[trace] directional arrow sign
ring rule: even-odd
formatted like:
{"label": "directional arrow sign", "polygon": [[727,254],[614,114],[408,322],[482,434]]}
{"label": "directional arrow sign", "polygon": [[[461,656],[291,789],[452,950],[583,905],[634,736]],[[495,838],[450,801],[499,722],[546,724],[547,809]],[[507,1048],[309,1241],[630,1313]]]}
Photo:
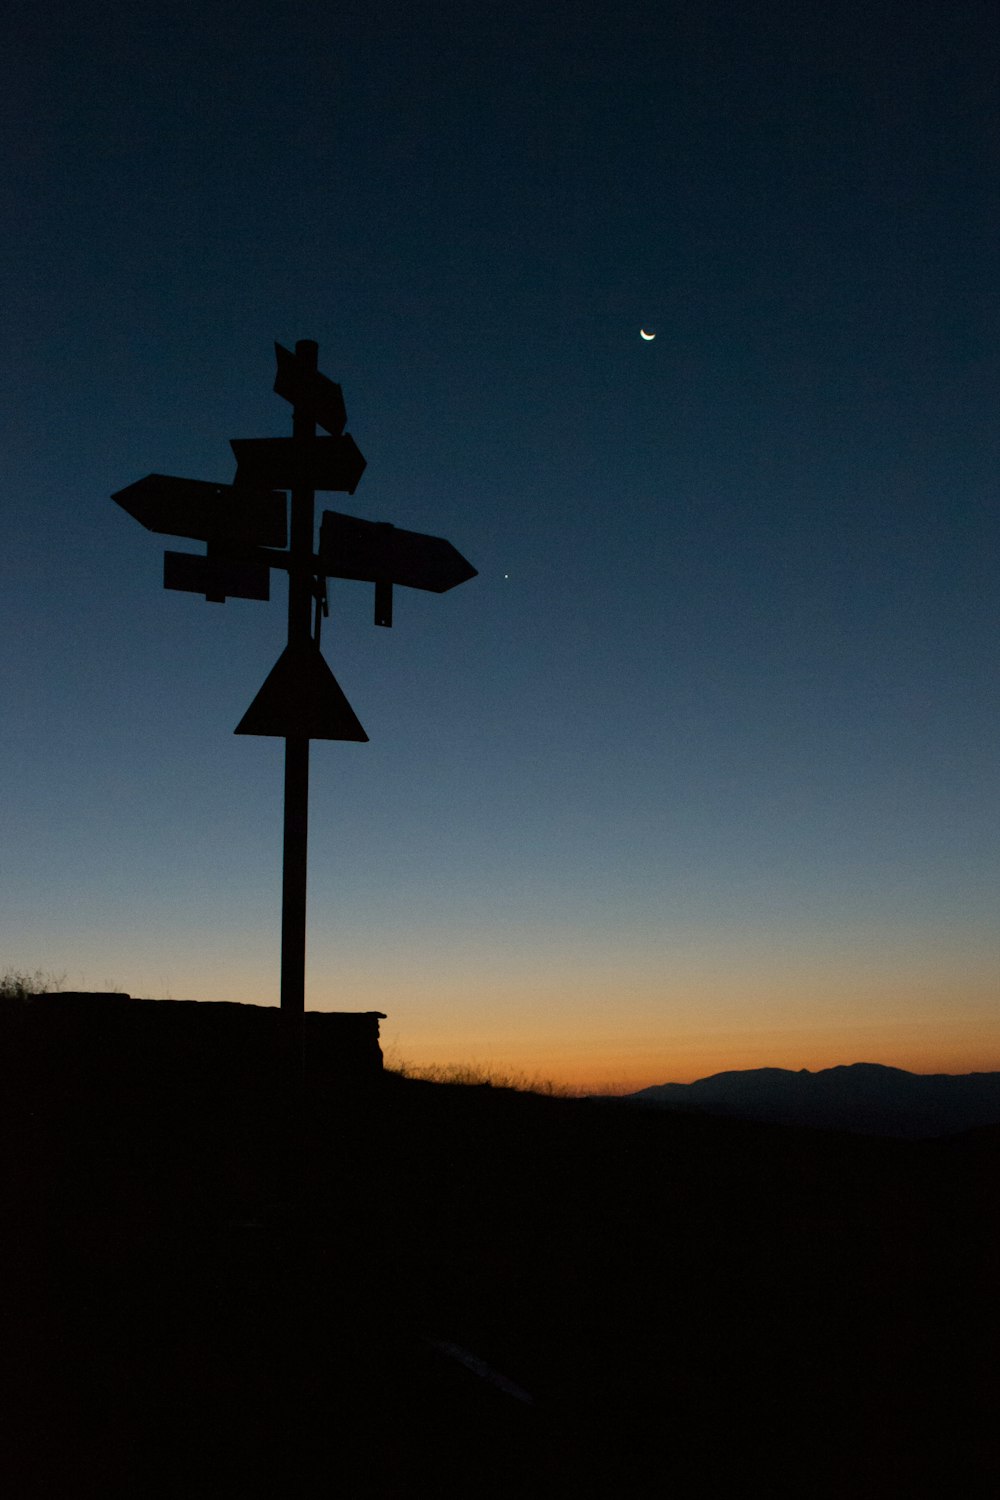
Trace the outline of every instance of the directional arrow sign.
{"label": "directional arrow sign", "polygon": [[442,593],[476,576],[478,571],[446,539],[397,528],[387,523],[376,523],[332,511],[324,511],[321,524],[319,556],[325,576],[381,583],[391,583]]}
{"label": "directional arrow sign", "polygon": [[111,498],[146,528],[156,533],[208,541],[222,541],[282,548],[287,542],[287,501],[283,494],[267,492],[273,487],[236,487],[158,474],[152,474],[113,494]]}
{"label": "directional arrow sign", "polygon": [[305,439],[287,438],[232,440],[230,445],[237,459],[236,485],[249,484],[256,488],[290,490],[300,487],[316,490],[344,491],[353,494],[367,463],[349,433],[337,437]]}
{"label": "directional arrow sign", "polygon": [[326,431],[335,437],[341,434],[346,423],[346,411],[341,386],[319,372],[308,367],[296,355],[276,342],[277,372],[273,389],[275,393],[287,400]]}
{"label": "directional arrow sign", "polygon": [[368,742],[368,737],[317,647],[312,642],[286,647],[234,732],[238,734]]}

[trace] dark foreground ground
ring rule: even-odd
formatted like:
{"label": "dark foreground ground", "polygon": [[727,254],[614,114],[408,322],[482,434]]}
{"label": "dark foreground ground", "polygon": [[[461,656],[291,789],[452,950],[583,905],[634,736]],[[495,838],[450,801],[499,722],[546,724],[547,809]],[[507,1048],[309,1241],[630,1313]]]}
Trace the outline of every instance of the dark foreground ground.
{"label": "dark foreground ground", "polygon": [[[990,1496],[1000,1493],[997,1264],[999,1133],[984,1132],[943,1141],[897,1142],[636,1111],[626,1106],[380,1077],[352,1088],[314,1046],[303,1111],[299,1184],[289,1179],[271,1051],[248,1045],[250,1008],[237,1007],[213,1041],[194,1037],[190,1008],[117,1040],[93,1008],[78,1026],[53,1033],[37,1003],[30,1013],[1,1006],[3,1177],[2,1492],[16,1496],[242,1497],[397,1496]],[[516,1388],[503,1387],[441,1345],[465,1351]]]}

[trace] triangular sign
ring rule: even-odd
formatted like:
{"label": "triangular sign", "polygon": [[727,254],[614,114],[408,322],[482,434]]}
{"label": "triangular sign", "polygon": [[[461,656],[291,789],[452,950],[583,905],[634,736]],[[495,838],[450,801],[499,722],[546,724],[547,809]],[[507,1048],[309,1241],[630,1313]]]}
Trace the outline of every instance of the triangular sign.
{"label": "triangular sign", "polygon": [[317,647],[311,644],[295,648],[286,647],[234,732],[238,734],[367,742],[368,737]]}

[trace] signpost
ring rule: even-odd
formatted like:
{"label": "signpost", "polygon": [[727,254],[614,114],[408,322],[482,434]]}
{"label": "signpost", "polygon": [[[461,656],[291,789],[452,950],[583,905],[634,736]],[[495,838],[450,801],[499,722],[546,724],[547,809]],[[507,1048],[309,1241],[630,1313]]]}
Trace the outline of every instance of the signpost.
{"label": "signpost", "polygon": [[280,1019],[279,1148],[286,1211],[277,1218],[270,1296],[275,1310],[275,1388],[280,1406],[272,1424],[271,1491],[284,1493],[294,1465],[301,1396],[297,1335],[302,1326],[296,1220],[301,1194],[303,1118],[302,1108],[309,768],[311,738],[367,742],[366,734],[320,652],[319,637],[328,578],[360,579],[374,583],[376,624],[392,625],[392,589],[397,585],[442,592],[475,576],[476,571],[448,541],[329,511],[323,516],[318,554],[314,548],[316,490],[355,492],[366,462],[345,428],[346,414],[341,387],[317,370],[317,344],[300,340],[293,353],[278,344],[275,392],[293,406],[292,437],[233,441],[238,468],[232,486],[151,473],[111,496],[125,511],[150,531],[205,543],[205,553],[166,551],[163,586],[222,602],[228,597],[267,600],[272,568],[288,573],[287,644],[234,732],[279,737],[285,741]]}
{"label": "signpost", "polygon": [[[304,1005],[309,764],[309,742],[316,738],[366,742],[368,738],[319,650],[320,609],[326,611],[326,578],[360,579],[375,584],[375,623],[391,626],[393,585],[443,592],[477,575],[475,569],[446,540],[328,511],[323,514],[318,554],[314,549],[316,490],[354,493],[367,463],[345,428],[346,412],[341,387],[318,370],[318,345],[302,339],[292,352],[278,344],[275,392],[293,406],[292,437],[232,440],[238,468],[232,486],[151,473],[111,496],[130,515],[151,531],[206,542],[206,554],[165,552],[164,587],[201,594],[214,603],[233,597],[268,600],[271,568],[288,574],[288,644],[234,732],[282,737],[285,742],[281,976],[280,1004],[291,1052],[301,1058]],[[290,492],[290,524],[284,491]]]}

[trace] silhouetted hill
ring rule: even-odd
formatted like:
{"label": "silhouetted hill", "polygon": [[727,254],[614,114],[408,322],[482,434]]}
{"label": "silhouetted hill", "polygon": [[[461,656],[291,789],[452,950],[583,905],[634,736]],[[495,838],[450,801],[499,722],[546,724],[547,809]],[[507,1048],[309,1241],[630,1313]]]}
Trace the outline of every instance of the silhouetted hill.
{"label": "silhouetted hill", "polygon": [[15,1496],[265,1500],[329,1497],[733,1496],[978,1497],[998,1492],[997,1131],[938,1141],[881,1140],[386,1076],[353,1088],[338,1062],[334,1027],[310,1025],[307,1082],[297,1115],[284,1107],[279,1069],[260,1039],[275,1029],[258,1007],[228,1006],[206,1021],[199,1008],[166,1002],[127,1011],[87,1000],[23,1009],[0,1004],[2,1211],[3,1492]]}
{"label": "silhouetted hill", "polygon": [[899,1069],[875,1064],[860,1063],[812,1072],[768,1068],[720,1073],[690,1084],[667,1083],[642,1090],[627,1097],[651,1105],[706,1112],[744,1119],[915,1139],[953,1134],[981,1126],[1000,1125],[1000,1073],[918,1075]]}

